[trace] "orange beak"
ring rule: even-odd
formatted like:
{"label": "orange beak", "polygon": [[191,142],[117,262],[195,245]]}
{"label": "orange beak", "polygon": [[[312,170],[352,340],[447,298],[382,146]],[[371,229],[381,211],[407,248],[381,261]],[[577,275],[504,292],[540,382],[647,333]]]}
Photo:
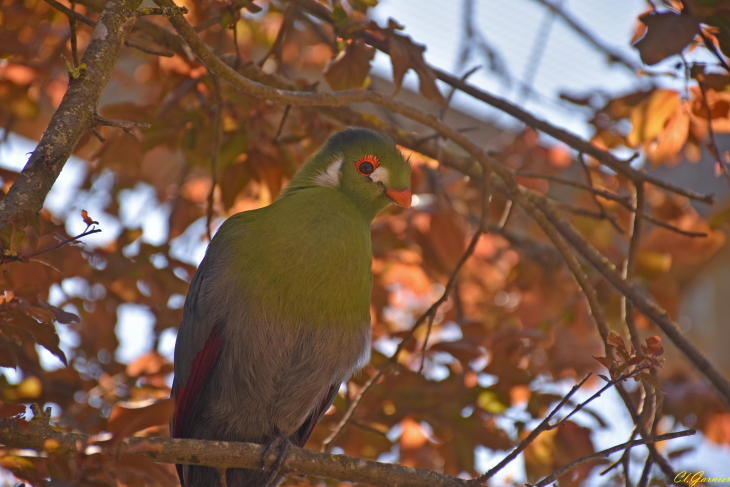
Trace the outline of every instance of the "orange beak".
{"label": "orange beak", "polygon": [[385,194],[391,198],[396,204],[404,208],[410,208],[411,204],[412,196],[411,192],[409,188],[406,188],[401,190],[387,189],[384,190]]}

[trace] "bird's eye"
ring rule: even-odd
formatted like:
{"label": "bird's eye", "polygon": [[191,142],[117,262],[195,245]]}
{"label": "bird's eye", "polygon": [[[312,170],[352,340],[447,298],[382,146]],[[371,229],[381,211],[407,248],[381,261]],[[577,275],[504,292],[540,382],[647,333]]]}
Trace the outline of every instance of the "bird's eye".
{"label": "bird's eye", "polygon": [[378,158],[372,155],[367,155],[356,162],[356,167],[359,173],[364,176],[370,176],[375,170],[379,164]]}

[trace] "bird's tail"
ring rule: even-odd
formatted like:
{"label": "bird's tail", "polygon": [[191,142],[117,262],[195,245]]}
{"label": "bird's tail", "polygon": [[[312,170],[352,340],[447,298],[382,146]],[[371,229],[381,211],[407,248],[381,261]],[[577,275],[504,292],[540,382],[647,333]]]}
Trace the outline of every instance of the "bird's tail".
{"label": "bird's tail", "polygon": [[[227,487],[270,487],[275,487],[284,479],[284,475],[276,479],[271,479],[270,472],[261,470],[245,469],[227,469],[226,478]],[[222,487],[218,470],[214,468],[205,466],[183,465],[178,465],[178,471],[180,474],[182,487]]]}

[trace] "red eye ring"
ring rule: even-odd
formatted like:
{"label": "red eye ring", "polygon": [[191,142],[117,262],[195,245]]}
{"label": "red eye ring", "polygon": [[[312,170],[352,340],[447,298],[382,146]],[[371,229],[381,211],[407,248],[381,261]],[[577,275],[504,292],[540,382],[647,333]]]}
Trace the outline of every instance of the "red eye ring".
{"label": "red eye ring", "polygon": [[373,155],[367,155],[355,162],[358,171],[362,176],[368,177],[372,174],[379,165],[379,161],[377,157]]}

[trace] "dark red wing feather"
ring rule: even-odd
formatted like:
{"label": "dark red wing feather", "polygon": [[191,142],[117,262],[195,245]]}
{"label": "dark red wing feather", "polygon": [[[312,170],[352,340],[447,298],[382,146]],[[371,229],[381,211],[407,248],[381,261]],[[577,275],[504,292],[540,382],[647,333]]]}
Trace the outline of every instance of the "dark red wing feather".
{"label": "dark red wing feather", "polygon": [[173,437],[181,437],[186,419],[186,413],[189,413],[203,385],[206,384],[206,380],[217,362],[222,346],[222,340],[220,335],[216,328],[213,329],[203,348],[196,354],[192,363],[191,373],[185,384],[179,386],[176,397],[175,406],[175,413],[173,423]]}

